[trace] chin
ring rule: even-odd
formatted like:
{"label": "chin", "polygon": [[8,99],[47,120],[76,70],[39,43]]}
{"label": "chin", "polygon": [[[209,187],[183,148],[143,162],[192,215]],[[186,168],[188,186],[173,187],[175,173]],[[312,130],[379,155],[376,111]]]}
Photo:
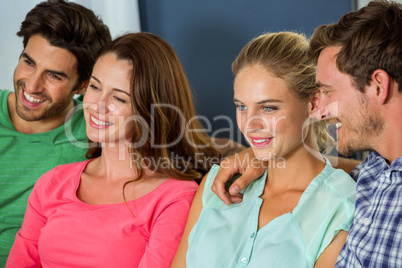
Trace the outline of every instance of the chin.
{"label": "chin", "polygon": [[253,152],[256,158],[261,161],[268,161],[273,159],[274,157],[275,159],[275,153],[269,150],[265,149],[259,149],[253,148]]}

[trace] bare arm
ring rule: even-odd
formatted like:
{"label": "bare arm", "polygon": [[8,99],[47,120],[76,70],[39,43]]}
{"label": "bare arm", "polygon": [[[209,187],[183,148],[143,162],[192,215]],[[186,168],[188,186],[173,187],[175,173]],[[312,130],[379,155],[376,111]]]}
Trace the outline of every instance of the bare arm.
{"label": "bare arm", "polygon": [[191,231],[194,226],[197,222],[199,218],[202,208],[203,210],[202,201],[202,197],[204,190],[206,177],[208,173],[203,179],[197,191],[192,203],[184,231],[181,242],[176,253],[176,254],[170,267],[173,268],[177,268],[186,267],[186,255],[188,247],[188,238]]}
{"label": "bare arm", "polygon": [[334,238],[332,241],[319,257],[316,262],[314,268],[328,268],[335,267],[336,261],[341,250],[346,241],[347,235],[348,233],[345,231],[340,231]]}

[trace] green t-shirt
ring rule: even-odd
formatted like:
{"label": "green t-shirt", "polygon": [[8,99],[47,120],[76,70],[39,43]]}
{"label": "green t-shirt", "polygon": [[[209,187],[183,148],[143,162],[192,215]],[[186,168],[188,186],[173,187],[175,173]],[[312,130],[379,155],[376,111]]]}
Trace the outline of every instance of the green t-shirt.
{"label": "green t-shirt", "polygon": [[0,165],[1,169],[0,174],[0,267],[4,267],[9,252],[13,244],[16,234],[21,226],[27,204],[28,197],[37,179],[43,174],[58,165],[68,163],[80,161],[85,159],[87,139],[85,129],[85,122],[82,110],[82,102],[75,99],[76,107],[76,111],[70,120],[63,125],[49,132],[34,134],[24,134],[16,131],[10,119],[7,106],[7,98],[10,92],[6,90],[0,90]]}

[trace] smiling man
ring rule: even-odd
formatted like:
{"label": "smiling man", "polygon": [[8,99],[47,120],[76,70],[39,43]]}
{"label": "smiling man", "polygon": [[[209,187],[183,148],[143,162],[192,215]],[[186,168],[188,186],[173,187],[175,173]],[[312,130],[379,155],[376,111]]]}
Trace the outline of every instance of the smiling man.
{"label": "smiling man", "polygon": [[310,42],[310,51],[317,61],[316,81],[320,91],[317,95],[321,109],[320,117],[341,125],[337,128],[338,138],[338,150],[343,154],[347,155],[357,151],[370,150],[369,156],[361,166],[361,171],[357,179],[355,217],[348,235],[347,241],[338,258],[337,267],[402,267],[402,63],[402,5],[385,1],[373,1],[360,10],[344,15],[338,23],[321,26],[315,30]]}
{"label": "smiling man", "polygon": [[0,177],[0,267],[4,266],[16,234],[20,227],[23,219],[28,197],[36,181],[41,175],[57,165],[79,161],[85,159],[86,148],[77,147],[71,143],[66,133],[71,133],[77,141],[86,142],[85,125],[82,111],[76,112],[70,119],[68,115],[82,102],[73,98],[75,94],[81,94],[85,91],[97,53],[111,38],[108,28],[95,15],[92,11],[78,4],[58,0],[40,3],[28,13],[17,35],[23,38],[24,47],[14,74],[15,93],[7,90],[0,90],[0,163],[2,170]]}

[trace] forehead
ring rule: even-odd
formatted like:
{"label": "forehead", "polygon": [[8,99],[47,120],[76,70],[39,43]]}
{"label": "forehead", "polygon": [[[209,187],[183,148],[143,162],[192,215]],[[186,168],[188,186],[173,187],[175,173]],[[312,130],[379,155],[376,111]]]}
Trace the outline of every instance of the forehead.
{"label": "forehead", "polygon": [[235,98],[246,101],[258,102],[262,99],[272,98],[279,99],[284,99],[289,98],[291,94],[288,87],[286,81],[274,75],[269,71],[267,69],[260,66],[248,66],[241,69],[236,76],[234,82],[234,88]]}
{"label": "forehead", "polygon": [[115,54],[109,53],[100,57],[96,62],[94,66],[92,74],[92,78],[101,83],[103,86],[117,88],[124,91],[128,93],[131,91],[131,85],[132,65],[130,61],[126,60],[121,60],[117,58]]}
{"label": "forehead", "polygon": [[316,70],[316,81],[317,85],[321,88],[325,87],[329,88],[333,87],[341,82],[345,78],[345,74],[341,73],[338,69],[336,64],[337,56],[341,48],[339,47],[330,47],[324,49],[320,54],[318,58]]}
{"label": "forehead", "polygon": [[71,52],[66,49],[54,46],[49,43],[45,38],[40,35],[35,35],[30,37],[24,51],[35,63],[38,68],[54,71],[62,72],[66,73],[70,77],[77,75],[77,59]]}
{"label": "forehead", "polygon": [[339,52],[341,48],[339,47],[330,47],[323,49],[318,58],[316,74],[317,74],[317,78],[323,76],[333,74],[338,70],[336,64],[337,55]]}

